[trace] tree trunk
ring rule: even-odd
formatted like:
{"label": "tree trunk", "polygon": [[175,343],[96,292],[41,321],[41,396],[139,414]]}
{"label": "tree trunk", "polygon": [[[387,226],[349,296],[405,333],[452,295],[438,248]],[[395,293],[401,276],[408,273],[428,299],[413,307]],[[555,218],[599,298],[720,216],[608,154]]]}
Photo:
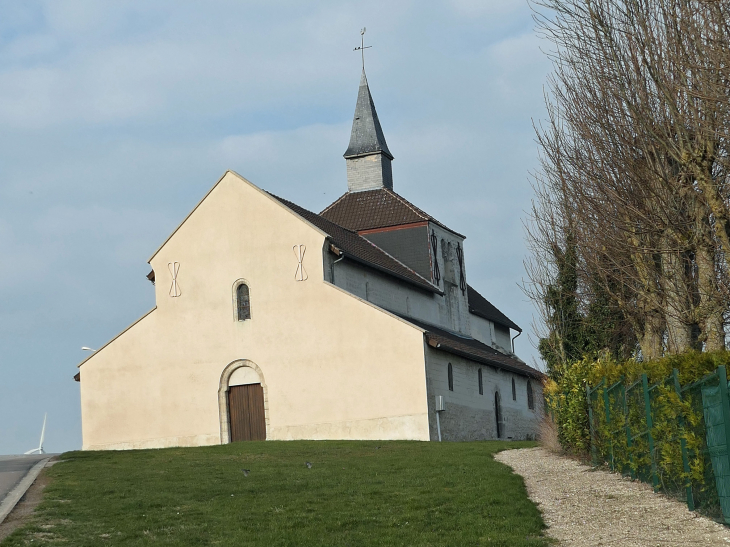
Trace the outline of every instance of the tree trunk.
{"label": "tree trunk", "polygon": [[645,361],[656,359],[662,356],[663,328],[663,319],[659,312],[647,313],[644,325],[644,330],[639,337],[639,343],[641,348],[642,356]]}
{"label": "tree trunk", "polygon": [[668,243],[668,238],[664,238],[663,245],[664,251],[661,258],[663,291],[665,296],[665,319],[667,330],[667,352],[674,354],[685,352],[693,347],[693,335],[692,322],[687,319],[691,312],[686,283],[685,268],[683,257],[681,252]]}
{"label": "tree trunk", "polygon": [[704,343],[706,351],[715,351],[725,349],[725,336],[723,316],[723,303],[717,287],[715,263],[713,252],[705,245],[701,245],[696,252],[696,260],[699,298],[700,302],[698,308],[697,313],[701,331],[701,339]]}

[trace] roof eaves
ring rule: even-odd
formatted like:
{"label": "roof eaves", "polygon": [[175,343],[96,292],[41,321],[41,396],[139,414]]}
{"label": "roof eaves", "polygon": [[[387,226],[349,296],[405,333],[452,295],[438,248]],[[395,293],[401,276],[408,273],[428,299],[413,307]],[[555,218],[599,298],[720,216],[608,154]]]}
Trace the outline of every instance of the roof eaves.
{"label": "roof eaves", "polygon": [[95,356],[101,351],[129,330],[148,316],[157,309],[157,305],[135,321],[111,339],[97,350],[95,351],[76,366],[79,368],[84,364]]}
{"label": "roof eaves", "polygon": [[485,357],[469,352],[461,350],[449,345],[448,341],[444,342],[443,337],[426,332],[425,334],[428,345],[434,348],[479,362],[501,369],[525,376],[527,376],[538,379],[542,379],[545,375],[537,370],[531,367],[527,370],[523,368],[509,365],[498,360]]}
{"label": "roof eaves", "polygon": [[508,322],[503,321],[499,320],[495,320],[492,316],[489,316],[470,306],[469,307],[469,312],[472,314],[492,322],[516,331],[522,333],[523,329],[516,324],[512,322],[507,317]]}

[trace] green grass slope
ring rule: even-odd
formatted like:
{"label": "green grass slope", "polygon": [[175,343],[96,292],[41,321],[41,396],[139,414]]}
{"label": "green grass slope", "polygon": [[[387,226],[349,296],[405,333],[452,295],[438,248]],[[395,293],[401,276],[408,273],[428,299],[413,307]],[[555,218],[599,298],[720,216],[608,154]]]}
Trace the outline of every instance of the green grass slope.
{"label": "green grass slope", "polygon": [[484,442],[472,443],[297,441],[232,443],[224,446],[117,452],[73,452],[63,455],[63,461],[46,470],[52,479],[31,523],[5,539],[2,546],[63,544],[77,546],[121,545],[128,546],[165,545],[198,546],[208,545],[263,546],[467,546],[471,545],[528,546],[546,545],[540,513],[527,496],[522,479],[505,466],[494,461],[491,455],[502,449],[531,446],[535,443]]}

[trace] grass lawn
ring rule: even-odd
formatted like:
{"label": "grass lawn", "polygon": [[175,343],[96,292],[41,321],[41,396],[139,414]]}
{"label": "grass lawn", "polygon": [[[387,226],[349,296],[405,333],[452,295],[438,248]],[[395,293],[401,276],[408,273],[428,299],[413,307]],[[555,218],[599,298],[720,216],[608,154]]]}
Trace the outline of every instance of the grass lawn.
{"label": "grass lawn", "polygon": [[46,470],[52,480],[31,522],[8,537],[1,546],[64,544],[68,546],[128,545],[343,546],[380,545],[426,546],[465,546],[476,545],[535,546],[549,544],[542,534],[544,525],[538,510],[528,499],[522,479],[505,466],[494,461],[491,455],[501,449],[534,446],[525,442],[477,442],[473,443],[313,441],[269,442],[235,443],[221,446],[118,452],[69,452],[61,458],[65,460]]}

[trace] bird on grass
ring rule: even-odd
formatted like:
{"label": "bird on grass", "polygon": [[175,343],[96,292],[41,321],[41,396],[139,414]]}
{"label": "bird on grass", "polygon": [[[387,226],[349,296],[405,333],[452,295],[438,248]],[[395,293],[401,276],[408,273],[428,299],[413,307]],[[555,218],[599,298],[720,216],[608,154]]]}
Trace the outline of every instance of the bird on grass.
{"label": "bird on grass", "polygon": [[311,463],[307,461],[308,462],[305,462],[306,467],[310,469],[312,468],[312,463]]}
{"label": "bird on grass", "polygon": [[242,469],[242,471],[245,477],[247,477],[249,475],[250,471],[249,469]]}

